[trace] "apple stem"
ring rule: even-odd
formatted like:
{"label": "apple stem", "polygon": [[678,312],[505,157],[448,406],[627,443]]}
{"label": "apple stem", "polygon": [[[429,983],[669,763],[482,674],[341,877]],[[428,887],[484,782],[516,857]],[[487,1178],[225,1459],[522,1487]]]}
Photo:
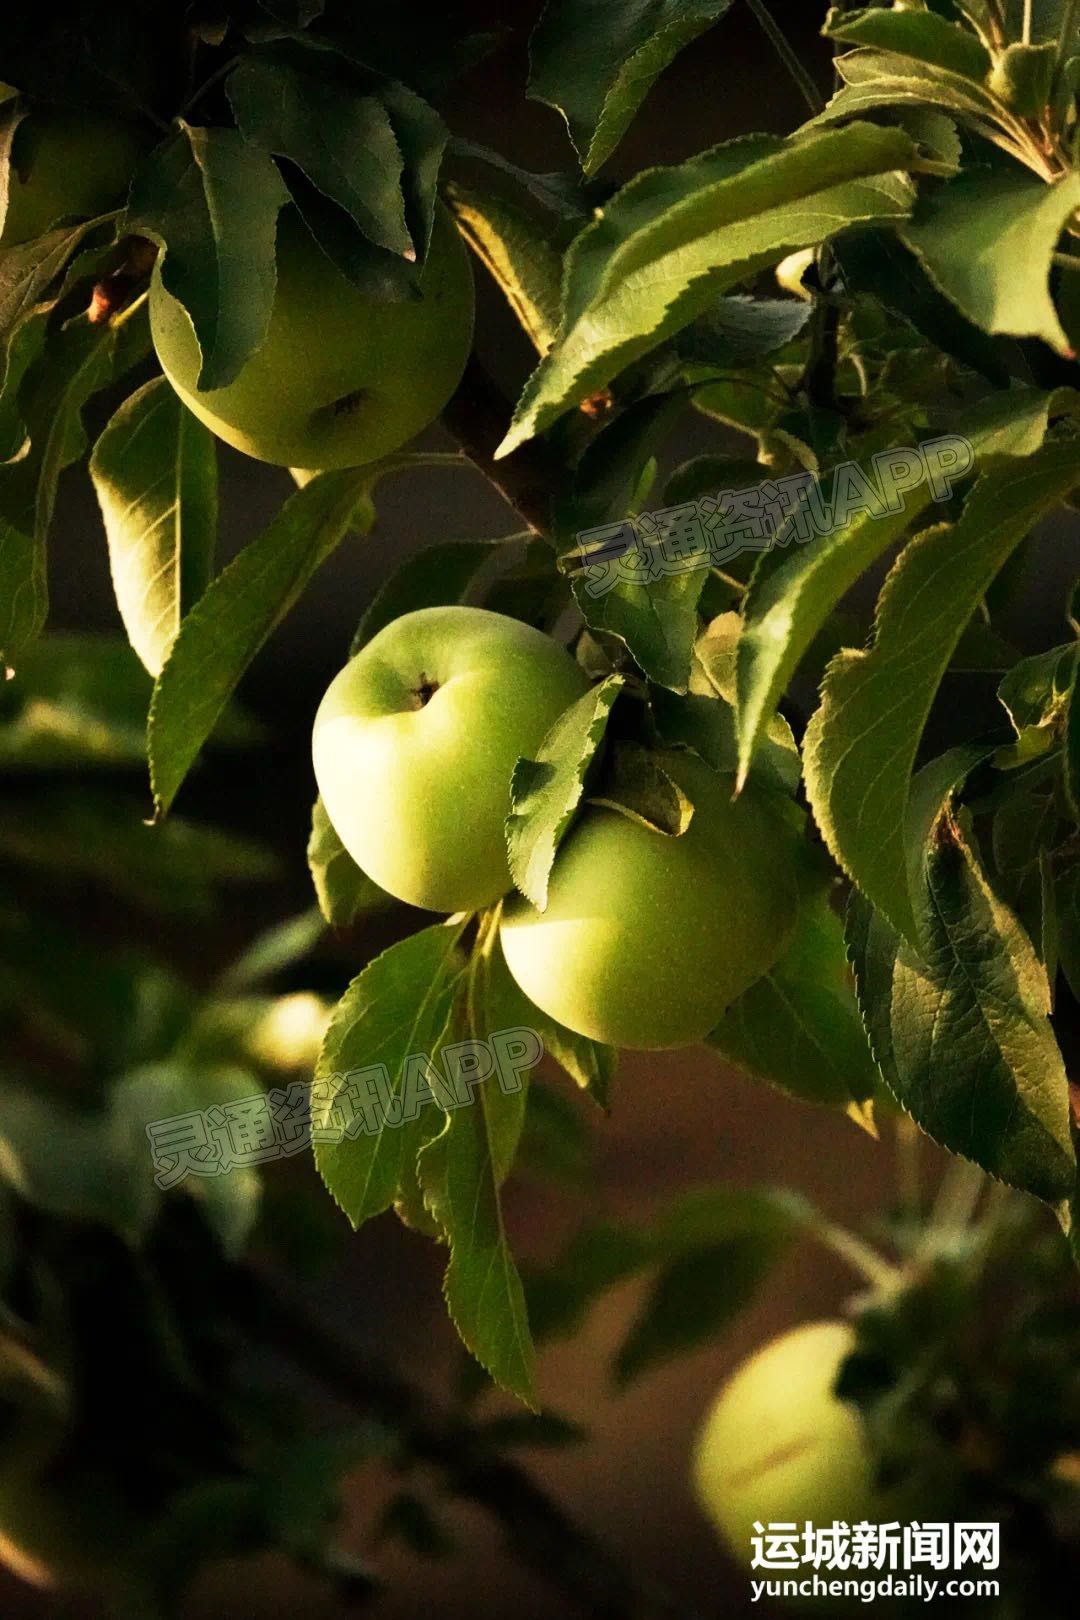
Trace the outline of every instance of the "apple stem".
{"label": "apple stem", "polygon": [[430,679],[421,672],[419,684],[413,691],[414,707],[418,709],[424,708],[439,689],[439,682]]}

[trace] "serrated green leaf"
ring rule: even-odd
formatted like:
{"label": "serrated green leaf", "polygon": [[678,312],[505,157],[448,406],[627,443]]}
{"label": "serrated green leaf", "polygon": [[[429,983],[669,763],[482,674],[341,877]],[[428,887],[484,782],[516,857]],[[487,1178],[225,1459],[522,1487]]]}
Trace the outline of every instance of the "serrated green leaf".
{"label": "serrated green leaf", "polygon": [[291,495],[270,525],[215,578],[182,623],[155,684],[148,728],[148,750],[152,784],[158,816],[165,814],[242,675],[268,636],[293,605],[311,577],[353,526],[368,527],[372,518],[369,492],[380,471],[375,467],[321,473]]}
{"label": "serrated green leaf", "polygon": [[505,825],[510,871],[519,890],[541,911],[546,909],[549,875],[559,845],[583,797],[586,777],[604,737],[611,709],[624,683],[622,676],[612,676],[584,694],[559,717],[541,742],[536,759],[520,759],[515,766],[511,782],[511,808]]}
{"label": "serrated green leaf", "polygon": [[236,130],[184,125],[153,152],[133,180],[125,229],[151,237],[163,250],[155,273],[189,315],[202,355],[197,387],[210,390],[228,385],[268,332],[276,284],[275,251],[277,215],[290,196],[270,155],[245,141]]}
{"label": "serrated green leaf", "polygon": [[588,798],[588,803],[612,809],[664,836],[678,837],[688,828],[694,812],[693,806],[683,791],[660,763],[660,756],[653,750],[623,742],[612,750],[600,779]]}
{"label": "serrated green leaf", "polygon": [[813,306],[811,300],[756,298],[740,295],[719,298],[698,320],[678,334],[675,340],[676,351],[686,360],[721,368],[742,367],[787,346],[803,332],[810,318]]}
{"label": "serrated green leaf", "polygon": [[927,107],[939,109],[1016,155],[1015,131],[1006,125],[1010,114],[985,86],[960,73],[868,46],[853,49],[836,58],[836,68],[844,84],[820,113],[803,127],[816,128],[892,107]]}
{"label": "serrated green leaf", "polygon": [[1068,1083],[1048,1019],[1050,999],[1047,977],[1017,919],[992,892],[946,799],[925,843],[919,904],[921,947],[918,955],[860,895],[852,895],[848,933],[860,1004],[873,1051],[888,1087],[925,1132],[949,1149],[979,1164],[992,1175],[1056,1205],[1071,1194],[1077,1170],[1069,1133]]}
{"label": "serrated green leaf", "polygon": [[[451,1035],[454,1005],[464,965],[457,949],[461,930],[440,925],[422,930],[384,951],[355,978],[338,1004],[318,1058],[312,1092],[312,1124],[315,1164],[326,1186],[354,1227],[391,1206],[398,1194],[404,1167],[414,1162],[419,1149],[438,1125],[429,1097],[406,1094],[423,1077],[406,1063],[409,1058],[438,1062],[441,1049]],[[388,1110],[396,1104],[399,1120]]]}
{"label": "serrated green leaf", "polygon": [[[743,630],[737,613],[728,612],[711,621],[695,644],[695,668],[701,676],[691,683],[696,689],[713,692],[726,709],[734,730],[734,706],[737,695],[737,658]],[[764,717],[756,760],[760,770],[786,793],[794,793],[802,776],[798,749],[788,721],[774,709],[772,714]],[[709,762],[719,769],[733,768],[729,762],[720,764],[720,726],[714,718],[710,729],[712,733]]]}
{"label": "serrated green leaf", "polygon": [[11,334],[54,283],[86,237],[102,223],[98,218],[55,228],[28,242],[0,250],[0,343],[6,353]]}
{"label": "serrated green leaf", "polygon": [[322,799],[317,798],[313,807],[311,831],[307,848],[307,859],[322,918],[332,927],[349,928],[362,916],[393,904],[393,899],[382,890],[357,866],[342,844],[326,812]]}
{"label": "serrated green leaf", "polygon": [[847,225],[879,219],[901,219],[910,212],[911,187],[895,173],[914,157],[914,144],[904,133],[863,123],[782,140],[761,135],[723,145],[673,168],[648,170],[626,185],[575,240],[566,262],[563,322],[556,343],[525,386],[511,426],[496,454],[505,455],[608,382],[622,369],[705,311],[718,293],[795,248],[812,245]]}
{"label": "serrated green leaf", "polygon": [[1027,45],[1020,43],[1010,44],[998,58],[988,79],[988,87],[1014,112],[1023,117],[1035,117],[1044,112],[1050,100],[1058,46],[1048,42],[1043,44]]}
{"label": "serrated green leaf", "polygon": [[915,254],[903,244],[895,232],[871,228],[846,233],[832,246],[850,291],[877,299],[885,309],[908,323],[938,349],[976,370],[1000,388],[1006,388],[1010,380],[1001,339],[994,339],[963,317],[953,302],[937,289]]}
{"label": "serrated green leaf", "polygon": [[83,454],[86,443],[81,414],[89,399],[137,354],[121,345],[121,333],[109,325],[96,326],[80,317],[57,332],[28,369],[18,394],[29,437],[29,452],[0,470],[0,661],[14,663],[22,648],[41,631],[48,611],[46,544],[54,510],[60,473]]}
{"label": "serrated green leaf", "polygon": [[725,1058],[750,1074],[804,1100],[844,1108],[873,1095],[877,1072],[861,1021],[847,964],[842,921],[829,904],[829,883],[807,884],[801,897],[794,935],[779,963],[731,1006],[707,1042]]}
{"label": "serrated green leaf", "polygon": [[245,55],[227,80],[227,94],[242,135],[252,147],[296,164],[321,193],[344,210],[374,244],[392,253],[411,258],[419,256],[406,222],[402,184],[404,162],[388,112],[377,94],[367,94],[328,75],[305,72],[294,63],[256,52]]}
{"label": "serrated green leaf", "polygon": [[826,36],[841,42],[874,47],[981,82],[990,70],[990,54],[977,36],[966,29],[926,10],[903,10],[875,7],[861,10],[833,9],[828,14],[823,31]]}
{"label": "serrated green leaf", "polygon": [[686,692],[689,683],[694,643],[699,626],[698,603],[707,579],[707,571],[699,568],[671,573],[646,585],[620,579],[600,597],[591,596],[581,577],[573,579],[573,594],[592,628],[614,636],[624,643],[648,679],[675,692]]}
{"label": "serrated green leaf", "polygon": [[[895,496],[896,511],[858,510],[846,524],[828,534],[815,534],[812,515],[795,510],[758,562],[743,601],[743,627],[736,653],[740,770],[744,775],[767,735],[767,727],[788,682],[838,602],[865,570],[929,508],[935,494],[926,478]],[[997,457],[1029,457],[1044,443],[1051,413],[1063,403],[1059,394],[1019,388],[990,396],[953,420],[953,433],[971,446],[975,467],[992,464]],[[877,460],[863,473],[881,491],[893,456],[909,457],[910,451],[885,451],[879,486]],[[878,507],[887,505],[878,494]]]}
{"label": "serrated green leaf", "polygon": [[[524,1123],[527,1089],[520,1079],[516,1089],[505,1085],[500,1081],[481,1084],[472,1105],[448,1110],[442,1132],[421,1149],[417,1168],[426,1206],[441,1228],[451,1249],[443,1287],[448,1309],[462,1341],[497,1383],[536,1409],[535,1356],[522,1283],[508,1243],[499,1193],[512,1165]],[[479,948],[472,965],[468,995],[461,1024],[467,1039],[486,1041],[505,1026],[507,1010],[500,991],[509,975],[491,972],[493,936],[487,949]]]}
{"label": "serrated green leaf", "polygon": [[549,0],[531,38],[529,95],[561,112],[586,173],[593,173],[615,149],[653,83],[677,54],[727,12],[733,0]]}
{"label": "serrated green leaf", "polygon": [[914,216],[901,230],[902,237],[919,258],[935,285],[975,324],[988,333],[1041,338],[1060,353],[1070,353],[1070,343],[1058,318],[1049,289],[1051,258],[1066,222],[1080,207],[1080,173],[1070,172],[1050,185],[1025,172],[1005,173],[974,170],[945,183],[939,191],[922,199]]}
{"label": "serrated green leaf", "polygon": [[141,387],[119,408],[96,443],[89,464],[107,535],[114,592],[131,643],[149,673],[159,674],[184,616],[208,583],[217,530],[217,462],[214,436],[183,404],[163,376]]}
{"label": "serrated green leaf", "polygon": [[912,944],[918,937],[905,860],[905,830],[911,773],[929,709],[962,631],[1000,567],[1041,516],[1064,497],[1080,478],[1074,443],[1049,443],[1017,467],[1003,466],[979,479],[958,522],[929,529],[908,544],[888,577],[879,599],[874,642],[867,652],[842,651],[829,667],[819,708],[812,719],[804,743],[804,773],[813,814],[835,858],[896,929]]}
{"label": "serrated green leaf", "polygon": [[448,189],[447,199],[466,242],[498,284],[513,312],[541,356],[549,351],[559,324],[561,295],[562,253],[527,210],[497,196],[455,181]]}

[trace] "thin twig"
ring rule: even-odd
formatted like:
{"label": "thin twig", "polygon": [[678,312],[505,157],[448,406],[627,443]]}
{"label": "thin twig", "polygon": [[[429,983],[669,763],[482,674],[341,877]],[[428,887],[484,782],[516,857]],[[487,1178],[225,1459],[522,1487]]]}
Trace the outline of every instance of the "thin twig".
{"label": "thin twig", "polygon": [[748,6],[801,93],[812,115],[816,115],[824,109],[825,101],[813,80],[807,72],[781,29],[762,0],[747,0]]}

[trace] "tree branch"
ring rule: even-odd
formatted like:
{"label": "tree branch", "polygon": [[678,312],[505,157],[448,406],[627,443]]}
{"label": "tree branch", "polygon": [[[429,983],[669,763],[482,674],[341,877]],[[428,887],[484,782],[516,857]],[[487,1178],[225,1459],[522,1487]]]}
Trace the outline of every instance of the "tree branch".
{"label": "tree branch", "polygon": [[510,404],[475,355],[470,355],[459,387],[442,414],[442,422],[466,454],[533,532],[549,538],[552,530],[552,500],[569,475],[542,440],[531,440],[507,458],[495,462],[493,454],[504,436],[511,413]]}
{"label": "tree branch", "polygon": [[452,1493],[485,1509],[501,1526],[516,1557],[575,1602],[590,1620],[692,1620],[691,1612],[663,1590],[634,1580],[624,1559],[611,1552],[578,1525],[516,1463],[492,1451],[480,1428],[466,1419],[444,1418],[422,1393],[388,1369],[333,1336],[301,1306],[247,1268],[239,1270],[237,1311],[254,1336],[350,1406],[358,1407],[397,1435],[408,1457],[436,1469]]}

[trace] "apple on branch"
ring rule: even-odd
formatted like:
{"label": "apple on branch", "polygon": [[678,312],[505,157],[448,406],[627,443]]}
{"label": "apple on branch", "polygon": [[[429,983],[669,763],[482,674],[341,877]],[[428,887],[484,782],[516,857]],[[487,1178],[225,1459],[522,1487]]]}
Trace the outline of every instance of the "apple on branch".
{"label": "apple on branch", "polygon": [[609,808],[589,806],[560,846],[551,874],[547,906],[543,913],[518,896],[505,907],[500,936],[509,970],[526,996],[558,1022],[581,1034],[618,1047],[665,1048],[693,1044],[706,1036],[732,1001],[773,966],[788,940],[796,914],[795,836],[765,792],[752,784],[733,800],[733,782],[690,753],[665,755],[664,766],[695,806],[688,829],[674,838]]}
{"label": "apple on branch", "polygon": [[549,636],[512,618],[474,607],[443,606],[406,613],[379,632],[333,680],[317,712],[313,737],[314,770],[326,811],[344,847],[361,868],[387,892],[415,906],[445,912],[477,909],[494,903],[512,886],[503,831],[516,759],[533,753],[558,715],[584,692],[588,680],[566,650]]}
{"label": "apple on branch", "polygon": [[161,368],[187,406],[221,439],[254,458],[292,468],[319,470],[364,465],[397,449],[435,419],[457,387],[472,342],[474,296],[471,270],[463,243],[449,213],[440,205],[436,210],[430,245],[415,300],[374,300],[349,283],[319,247],[291,205],[281,212],[277,241],[277,289],[267,335],[228,385],[204,391],[197,387],[202,355],[188,312],[167,290],[156,267],[150,289],[151,332]]}

